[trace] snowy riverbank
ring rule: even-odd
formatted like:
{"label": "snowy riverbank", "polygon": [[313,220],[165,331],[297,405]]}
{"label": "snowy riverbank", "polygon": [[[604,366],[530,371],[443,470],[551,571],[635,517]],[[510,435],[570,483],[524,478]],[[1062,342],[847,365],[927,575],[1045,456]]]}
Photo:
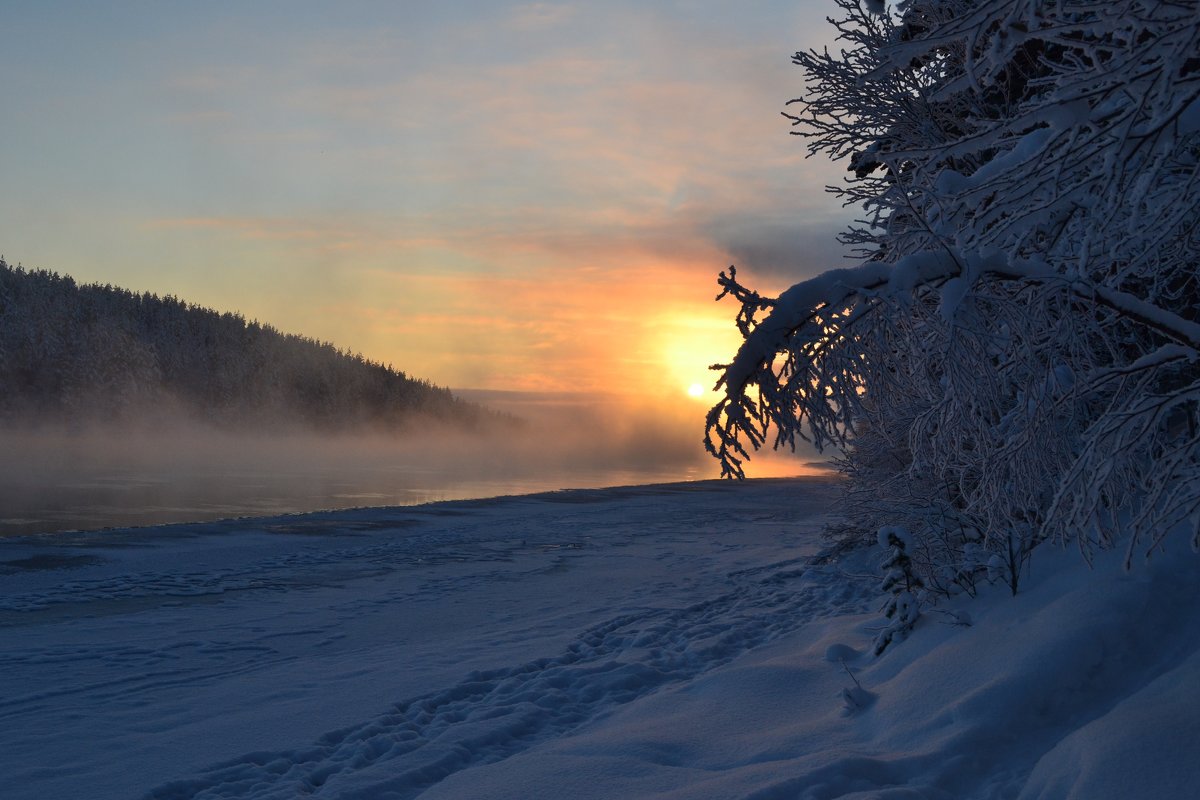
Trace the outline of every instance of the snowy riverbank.
{"label": "snowy riverbank", "polygon": [[1200,783],[1194,751],[1200,727],[1200,560],[1186,549],[1124,575],[1117,559],[1103,558],[1090,574],[1075,553],[1042,552],[1020,597],[992,587],[979,600],[954,603],[972,623],[958,626],[944,613],[928,613],[910,639],[877,660],[867,655],[879,600],[870,555],[833,565],[814,561],[835,494],[828,482],[767,480],[553,493],[546,495],[0,541],[0,761],[7,797],[182,798],[882,797],[893,798],[1148,798],[1189,796]]}

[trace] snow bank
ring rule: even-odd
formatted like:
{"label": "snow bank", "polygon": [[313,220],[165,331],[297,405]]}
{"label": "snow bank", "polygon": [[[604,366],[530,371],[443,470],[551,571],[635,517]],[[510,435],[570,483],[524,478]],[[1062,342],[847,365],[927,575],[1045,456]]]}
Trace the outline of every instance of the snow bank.
{"label": "snow bank", "polygon": [[1200,559],[1188,550],[1161,553],[1147,566],[1123,573],[1119,553],[1088,568],[1075,553],[1040,552],[1019,597],[1000,587],[923,615],[909,637],[874,659],[869,646],[880,623],[876,551],[828,562],[820,556],[819,532],[835,495],[830,483],[810,480],[688,484],[547,495],[0,542],[0,671],[0,761],[8,797],[183,798],[614,798],[1149,798],[1190,796],[1200,777],[1193,750],[1200,726]]}

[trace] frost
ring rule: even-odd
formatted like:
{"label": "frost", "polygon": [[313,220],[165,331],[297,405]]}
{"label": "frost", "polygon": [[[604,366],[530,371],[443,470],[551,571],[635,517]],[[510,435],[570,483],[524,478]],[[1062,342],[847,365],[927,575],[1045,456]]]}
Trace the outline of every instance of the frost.
{"label": "frost", "polygon": [[[839,0],[842,52],[797,52],[809,91],[788,113],[811,153],[847,160],[852,178],[831,190],[865,215],[840,238],[862,256],[862,265],[803,280],[772,301],[739,284],[734,271],[720,275],[722,289],[741,303],[742,345],[722,373],[725,398],[707,417],[707,446],[728,475],[740,476],[753,449],[807,442],[839,450],[858,538],[898,525],[911,534],[901,547],[925,593],[973,592],[984,574],[1017,592],[1037,547],[1048,540],[1074,544],[1086,558],[1121,542],[1129,560],[1158,550],[1167,532],[1186,527],[1200,505],[1200,286],[1195,269],[1200,260],[1200,106],[1195,79],[1200,27],[1194,4],[1123,0],[1107,4],[965,3],[952,0],[899,4],[889,19],[866,13],[855,0]],[[880,574],[889,593],[905,584],[892,564]]]}
{"label": "frost", "polygon": [[940,294],[941,303],[940,310],[943,319],[948,323],[953,323],[959,306],[967,295],[970,288],[965,278],[951,278],[942,286]]}
{"label": "frost", "polygon": [[879,529],[877,533],[877,542],[879,546],[884,548],[897,547],[903,550],[911,551],[913,544],[913,539],[911,534],[904,528],[900,526],[884,526]]}
{"label": "frost", "polygon": [[1060,364],[1055,366],[1047,379],[1047,390],[1055,397],[1062,397],[1069,393],[1075,385],[1075,376],[1073,371],[1069,365],[1064,364]]}
{"label": "frost", "polygon": [[1178,131],[1180,135],[1186,135],[1200,132],[1200,96],[1199,96],[1180,112],[1177,122],[1178,126]]}
{"label": "frost", "polygon": [[1002,558],[998,555],[992,555],[988,560],[986,565],[988,580],[994,582],[1002,580],[1005,573],[1005,564]]}

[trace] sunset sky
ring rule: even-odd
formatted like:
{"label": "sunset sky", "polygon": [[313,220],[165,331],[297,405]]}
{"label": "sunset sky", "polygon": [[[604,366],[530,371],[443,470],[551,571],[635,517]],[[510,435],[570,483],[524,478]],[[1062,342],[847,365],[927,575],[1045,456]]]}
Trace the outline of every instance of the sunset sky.
{"label": "sunset sky", "polygon": [[794,50],[829,43],[828,0],[713,2],[312,2],[12,1],[0,4],[0,100],[5,113],[0,159],[0,251],[10,262],[182,298],[326,340],[450,387],[532,391],[611,391],[682,397],[692,383],[711,384],[707,364],[728,357],[737,343],[732,303],[715,304],[715,273],[735,262],[752,283],[772,290],[842,263],[834,235],[852,216],[821,190],[840,178],[840,168],[811,159],[778,112],[802,90],[800,70],[789,62]]}

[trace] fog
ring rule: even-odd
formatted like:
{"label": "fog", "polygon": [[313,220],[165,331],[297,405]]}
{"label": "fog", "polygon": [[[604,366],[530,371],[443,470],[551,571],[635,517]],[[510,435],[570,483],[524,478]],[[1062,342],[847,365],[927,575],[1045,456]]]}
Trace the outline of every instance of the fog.
{"label": "fog", "polygon": [[[43,419],[0,427],[0,535],[195,521],[363,506],[400,505],[551,490],[715,478],[720,470],[702,448],[704,406],[688,399],[673,402],[615,396],[462,391],[459,395],[515,417],[516,423],[468,433],[425,421],[391,433],[329,434],[283,424],[261,429],[216,428],[160,406],[117,423],[64,424]],[[814,453],[796,457],[755,459],[748,471],[753,477],[813,473]]]}

